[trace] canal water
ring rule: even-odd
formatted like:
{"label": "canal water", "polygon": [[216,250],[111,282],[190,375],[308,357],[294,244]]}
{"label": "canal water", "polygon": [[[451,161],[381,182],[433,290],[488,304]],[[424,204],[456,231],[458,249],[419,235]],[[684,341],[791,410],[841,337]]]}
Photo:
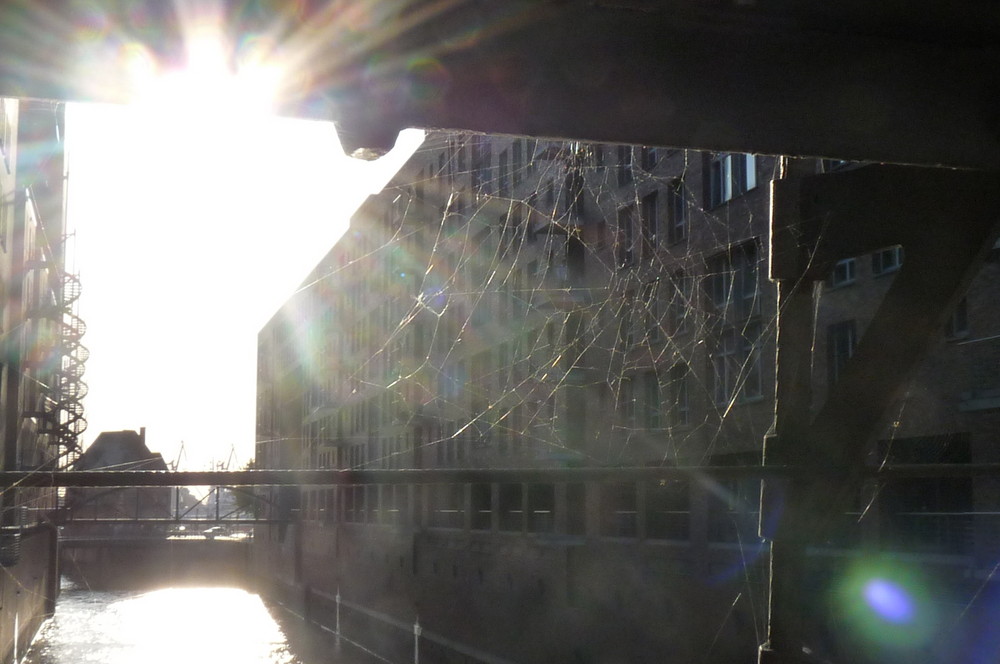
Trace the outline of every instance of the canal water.
{"label": "canal water", "polygon": [[267,606],[258,596],[243,590],[228,588],[174,588],[140,592],[93,591],[64,584],[54,617],[44,625],[25,660],[26,664],[136,664],[203,664],[370,664],[381,661],[346,643],[339,644],[334,636],[304,622],[278,605]]}

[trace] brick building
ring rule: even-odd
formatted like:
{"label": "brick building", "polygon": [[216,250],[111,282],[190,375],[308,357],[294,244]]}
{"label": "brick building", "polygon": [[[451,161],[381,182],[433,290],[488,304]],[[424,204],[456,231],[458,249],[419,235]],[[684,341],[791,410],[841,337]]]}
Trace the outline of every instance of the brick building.
{"label": "brick building", "polygon": [[[76,436],[86,427],[80,398],[86,393],[81,379],[86,352],[79,342],[85,328],[75,314],[74,303],[79,294],[79,280],[65,270],[65,130],[63,105],[51,102],[0,98],[0,410],[0,468],[6,471],[66,469],[77,451]],[[56,531],[49,518],[58,498],[54,489],[8,488],[0,496],[0,564],[5,568],[0,587],[0,605],[5,606],[5,618],[0,619],[0,656],[8,660],[22,655],[42,620],[53,611],[59,584],[55,550]]]}
{"label": "brick building", "polygon": [[[257,461],[264,467],[383,468],[508,468],[589,466],[759,465],[762,440],[773,422],[776,294],[768,279],[769,195],[778,160],[761,156],[434,133],[394,180],[357,212],[347,233],[259,335]],[[759,481],[693,479],[608,483],[495,483],[417,486],[366,485],[285,493],[275,502],[286,515],[297,509],[300,540],[274,528],[261,551],[285,583],[348,591],[391,612],[410,600],[444,625],[449,610],[430,597],[469,598],[484,589],[499,603],[489,611],[473,600],[469,629],[451,633],[482,646],[483,615],[512,622],[520,597],[531,596],[557,617],[536,623],[562,636],[548,645],[530,635],[505,641],[511,658],[572,660],[575,639],[591,654],[609,646],[636,655],[670,646],[695,655],[699,638],[715,629],[733,631],[726,647],[747,654],[765,602],[757,518]],[[995,460],[1000,321],[994,312],[1000,276],[992,255],[870,447],[870,462],[926,463]],[[996,483],[991,480],[915,479],[865,486],[828,543],[830,552],[871,548],[893,555],[931,554],[947,578],[974,578],[991,568],[996,549]],[[845,367],[906,255],[898,245],[836,263],[818,295],[812,373],[817,404]],[[610,606],[638,626],[671,604],[640,580],[643,574],[659,581],[680,575],[698,593],[718,599],[665,635],[618,636],[580,605]],[[861,168],[856,164],[818,160],[815,172]],[[293,547],[302,545],[298,567],[287,563]],[[737,557],[744,561],[741,580],[730,576]]]}

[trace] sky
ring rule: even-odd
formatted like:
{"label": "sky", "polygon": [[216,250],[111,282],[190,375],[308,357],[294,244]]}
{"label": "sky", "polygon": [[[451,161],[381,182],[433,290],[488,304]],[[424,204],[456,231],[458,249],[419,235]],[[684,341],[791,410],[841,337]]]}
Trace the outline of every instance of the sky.
{"label": "sky", "polygon": [[182,468],[199,469],[226,462],[232,470],[246,463],[253,455],[257,332],[343,233],[351,215],[366,196],[377,191],[416,148],[423,134],[412,130],[402,133],[394,152],[373,163],[344,157],[332,123],[275,118],[248,108],[192,101],[191,96],[171,89],[171,100],[121,106],[72,104],[66,113],[69,174],[68,225],[72,231],[70,268],[79,272],[83,287],[79,308],[88,330],[82,342],[91,351],[84,378],[90,389],[85,404],[89,426],[82,438],[86,446],[102,431],[146,428],[148,446]]}

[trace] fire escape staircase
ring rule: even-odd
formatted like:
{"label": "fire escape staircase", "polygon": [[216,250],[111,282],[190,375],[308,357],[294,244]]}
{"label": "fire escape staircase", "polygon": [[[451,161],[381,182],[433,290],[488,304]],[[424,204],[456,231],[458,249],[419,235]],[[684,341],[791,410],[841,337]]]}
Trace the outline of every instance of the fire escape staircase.
{"label": "fire escape staircase", "polygon": [[54,338],[43,359],[44,364],[51,367],[52,373],[46,384],[46,390],[40,411],[29,414],[39,418],[41,424],[40,432],[48,436],[50,444],[58,448],[58,465],[60,469],[70,468],[80,453],[79,437],[87,427],[82,400],[87,395],[87,384],[82,380],[89,351],[80,341],[86,332],[86,323],[74,312],[81,293],[81,284],[77,275],[62,272],[58,277],[56,305],[45,310],[45,315],[53,321],[55,329]]}

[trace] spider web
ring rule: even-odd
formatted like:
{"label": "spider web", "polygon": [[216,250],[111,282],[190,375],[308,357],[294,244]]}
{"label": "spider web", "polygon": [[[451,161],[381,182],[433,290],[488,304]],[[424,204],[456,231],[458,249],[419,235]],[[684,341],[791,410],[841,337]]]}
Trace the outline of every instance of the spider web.
{"label": "spider web", "polygon": [[[537,467],[759,465],[762,441],[773,421],[776,291],[767,277],[768,180],[777,177],[778,159],[760,156],[434,132],[393,181],[357,213],[348,232],[261,335],[257,457],[275,467],[388,468],[533,468]],[[705,574],[732,589],[730,608],[720,613],[707,653],[720,652],[736,631],[762,642],[767,616],[765,546],[758,534],[759,480],[696,479],[608,484],[600,489],[600,519],[587,525],[581,496],[567,496],[569,518],[557,528],[568,534],[681,542],[699,538],[716,551],[727,551],[732,564],[708,565]],[[863,487],[827,543],[828,552],[856,551],[873,527],[882,526],[875,547],[887,556],[933,553],[970,568],[972,497],[970,480],[914,480]],[[813,372],[818,404],[843,367],[904,257],[896,246],[839,263],[817,293]],[[499,520],[491,523],[491,489],[474,485],[468,501],[459,488],[442,485],[430,492],[429,526],[462,529],[467,508],[472,529],[555,533],[555,501],[552,486],[499,487]],[[922,417],[908,423],[913,395],[935,370],[933,361],[897,405],[871,450],[873,463],[970,461],[968,435],[938,431]],[[375,499],[361,486],[337,508],[345,521],[390,523],[401,516],[397,495]],[[294,404],[305,415],[299,436],[280,423],[282,379],[303,386]],[[986,586],[980,583],[930,603],[940,607],[950,602],[963,607],[957,625]],[[331,492],[317,491],[306,496],[303,513],[318,520],[335,507]],[[844,592],[845,576],[820,573],[817,582],[832,596]],[[817,161],[817,172],[855,165]],[[962,340],[962,321],[946,340]],[[862,644],[884,655],[886,643]]]}

